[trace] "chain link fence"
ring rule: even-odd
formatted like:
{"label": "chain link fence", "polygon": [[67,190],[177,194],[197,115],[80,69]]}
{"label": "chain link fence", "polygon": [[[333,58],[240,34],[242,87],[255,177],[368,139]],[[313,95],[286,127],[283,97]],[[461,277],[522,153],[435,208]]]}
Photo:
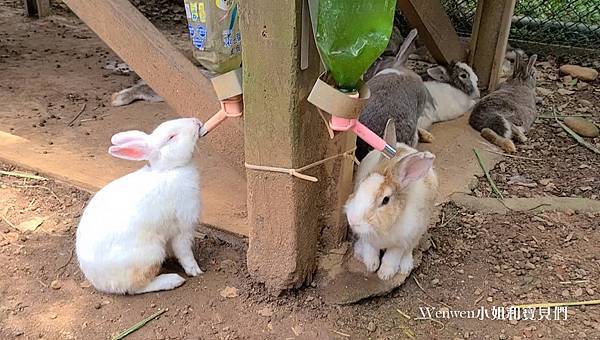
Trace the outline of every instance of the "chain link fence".
{"label": "chain link fence", "polygon": [[[543,55],[551,55],[569,59],[573,58],[587,64],[598,63],[600,59],[600,0],[517,0],[509,39],[512,46]],[[477,0],[441,0],[457,31],[462,36],[470,36],[477,6]],[[402,19],[399,24],[405,24]]]}

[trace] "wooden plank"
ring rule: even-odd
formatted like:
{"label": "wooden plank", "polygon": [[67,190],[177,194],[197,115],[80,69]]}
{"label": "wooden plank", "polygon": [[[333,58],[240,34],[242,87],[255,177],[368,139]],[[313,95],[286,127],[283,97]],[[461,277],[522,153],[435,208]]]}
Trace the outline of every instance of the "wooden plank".
{"label": "wooden plank", "polygon": [[50,13],[50,4],[49,0],[24,0],[25,10],[28,16],[32,17],[36,16],[40,18],[48,16]]}
{"label": "wooden plank", "polygon": [[481,83],[489,90],[494,90],[497,86],[501,69],[505,56],[511,24],[511,20],[513,16],[516,0],[479,0],[475,17],[471,41],[471,46],[470,61],[474,70],[478,75]]}
{"label": "wooden plank", "polygon": [[[320,117],[316,110],[306,99],[319,73],[320,63],[313,39],[310,39],[308,69],[301,71],[302,0],[255,0],[248,6],[242,6],[241,16],[244,74],[246,160],[249,164],[289,168],[298,168],[325,158],[329,139]],[[316,267],[316,254],[322,213],[330,211],[326,194],[327,181],[325,167],[319,166],[306,172],[322,179],[315,183],[296,178],[282,173],[248,170],[248,217],[251,228],[247,261],[249,273],[257,280],[263,282],[273,292],[300,286],[311,281]]]}
{"label": "wooden plank", "polygon": [[[64,0],[65,4],[80,18],[117,54],[182,116],[196,116],[203,120],[207,119],[217,111],[219,107],[210,83],[189,60],[173,47],[162,33],[151,23],[127,0],[104,0],[100,1],[80,0]],[[232,164],[236,165],[240,171],[243,167],[243,138],[240,132],[241,124],[226,122],[219,127],[219,133],[210,134],[207,138],[219,153]]]}
{"label": "wooden plank", "polygon": [[446,65],[453,61],[461,61],[466,59],[466,52],[462,46],[458,36],[449,18],[445,12],[440,0],[397,0],[397,7],[402,13],[413,27],[418,29],[419,37],[425,44],[429,51],[438,63]]}
{"label": "wooden plank", "polygon": [[[89,147],[74,148],[68,149],[54,145],[49,153],[48,146],[0,130],[0,159],[8,163],[39,172],[48,177],[74,185],[91,192],[95,192],[111,181],[141,167],[140,163],[119,160],[108,155],[104,146],[98,146],[93,159],[89,157]],[[228,181],[202,181],[202,191],[204,198],[201,222],[235,234],[247,236],[250,232],[245,216],[244,186],[245,182],[243,176],[236,174],[234,169],[225,169],[215,166],[207,166],[207,164],[219,164],[203,157],[199,161],[201,178],[221,176],[227,177]]]}

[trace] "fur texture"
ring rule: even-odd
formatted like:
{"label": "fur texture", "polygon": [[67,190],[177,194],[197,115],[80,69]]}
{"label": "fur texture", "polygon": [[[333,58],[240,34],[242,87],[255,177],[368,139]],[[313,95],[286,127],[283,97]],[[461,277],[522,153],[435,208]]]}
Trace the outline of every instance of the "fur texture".
{"label": "fur texture", "polygon": [[447,68],[443,66],[437,66],[427,70],[425,85],[433,99],[433,105],[429,102],[424,111],[423,116],[419,118],[418,128],[428,130],[435,123],[455,119],[467,112],[473,107],[480,95],[478,87],[478,77],[468,65],[461,62],[453,62]]}
{"label": "fur texture", "polygon": [[529,60],[525,59],[522,51],[517,51],[515,61],[515,67],[513,75],[495,91],[482,98],[473,108],[469,121],[470,125],[475,129],[481,132],[483,137],[502,148],[507,152],[512,152],[516,150],[512,141],[524,142],[528,139],[524,136],[531,128],[537,117],[535,94],[536,79],[534,66],[537,56],[533,55]]}
{"label": "fur texture", "polygon": [[127,105],[137,100],[141,100],[153,102],[162,102],[165,100],[160,96],[148,85],[141,79],[137,84],[131,87],[112,94],[111,99],[111,105],[116,107],[121,106]]}
{"label": "fur texture", "polygon": [[[349,224],[357,239],[354,250],[355,256],[365,264],[369,272],[376,272],[382,280],[391,279],[398,271],[409,273],[413,267],[412,251],[418,244],[428,227],[438,187],[437,178],[432,166],[435,157],[430,152],[420,152],[402,143],[397,143],[397,156],[390,160],[386,159],[377,151],[370,152],[361,163],[356,175],[355,190],[346,203],[345,209]],[[388,143],[396,137],[389,137],[389,131],[395,131],[394,127],[390,128],[386,127],[386,139]],[[380,250],[385,250],[383,257],[380,261]]]}
{"label": "fur texture", "polygon": [[[417,34],[416,30],[412,30],[400,48],[393,65],[381,70],[371,79],[367,83],[371,91],[371,97],[364,108],[358,120],[378,135],[382,136],[387,121],[391,118],[398,122],[397,129],[398,141],[414,147],[418,143],[417,128],[417,121],[422,114],[426,104],[431,98],[423,82],[419,76],[404,65],[408,57],[409,50]],[[365,157],[371,148],[367,143],[358,138],[356,155],[359,160]]]}
{"label": "fur texture", "polygon": [[195,276],[202,273],[192,253],[194,234],[200,213],[199,174],[192,161],[192,157],[201,124],[197,119],[185,118],[166,122],[158,126],[150,136],[138,130],[118,133],[111,139],[114,144],[108,151],[116,157],[137,160],[147,160],[149,164],[138,170],[110,183],[93,196],[83,213],[76,234],[76,252],[80,267],[87,279],[95,288],[106,293],[133,294],[172,289],[182,284],[186,280],[177,274],[158,274],[162,263],[169,254],[175,255],[188,275]]}

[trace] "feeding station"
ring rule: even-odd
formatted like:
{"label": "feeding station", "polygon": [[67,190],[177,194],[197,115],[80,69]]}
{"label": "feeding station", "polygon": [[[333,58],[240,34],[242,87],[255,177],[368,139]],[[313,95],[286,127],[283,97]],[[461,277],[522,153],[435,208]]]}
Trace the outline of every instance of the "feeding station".
{"label": "feeding station", "polygon": [[[305,171],[318,179],[316,183],[285,173],[246,169],[245,164],[291,169],[298,169],[351,149],[355,144],[355,134],[389,155],[393,152],[355,121],[369,93],[359,81],[362,73],[384,48],[391,31],[388,21],[395,6],[419,32],[420,39],[439,63],[446,64],[453,60],[470,60],[484,87],[494,88],[504,56],[515,0],[479,0],[469,54],[462,44],[439,0],[314,1],[300,0],[239,0],[243,70],[229,70],[227,85],[222,88],[218,78],[211,84],[188,59],[184,56],[127,0],[63,0],[65,4],[82,20],[180,115],[199,117],[211,129],[229,117],[244,114],[243,125],[239,118],[221,125],[207,136],[207,140],[227,162],[226,166],[246,174],[247,212],[244,222],[250,229],[227,229],[249,237],[248,270],[253,277],[274,291],[298,287],[311,282],[316,269],[317,245],[332,246],[346,237],[346,223],[342,207],[352,188],[352,159],[340,158]],[[347,23],[325,8],[325,4],[340,5],[340,11],[354,11],[353,6],[385,13],[385,20],[364,21],[362,13]],[[352,37],[364,36],[369,28],[378,34],[355,56],[339,56],[334,53],[338,47],[343,51],[354,42]],[[27,0],[27,5],[37,6],[40,16],[48,0]],[[338,132],[331,139],[318,110],[326,115],[328,128]],[[334,26],[347,27],[350,22],[356,27],[347,31],[340,31]],[[328,73],[322,74],[321,58]],[[226,229],[217,219],[213,225]],[[227,181],[225,177],[204,180]],[[330,20],[320,20],[327,12]],[[311,26],[311,10],[315,11]],[[311,31],[315,30],[316,42]]]}
{"label": "feeding station", "polygon": [[[340,132],[351,131],[389,158],[396,154],[395,146],[387,145],[384,140],[357,120],[370,94],[368,87],[360,81],[362,75],[381,54],[387,45],[392,31],[395,11],[395,1],[383,0],[364,2],[351,2],[336,0],[316,0],[311,2],[311,10],[317,44],[322,59],[328,72],[320,76],[307,100],[318,107],[323,116],[323,111],[331,115],[330,120],[324,119],[330,130]],[[358,16],[362,19],[358,26],[355,21]],[[333,79],[334,84],[327,83],[327,79]]]}

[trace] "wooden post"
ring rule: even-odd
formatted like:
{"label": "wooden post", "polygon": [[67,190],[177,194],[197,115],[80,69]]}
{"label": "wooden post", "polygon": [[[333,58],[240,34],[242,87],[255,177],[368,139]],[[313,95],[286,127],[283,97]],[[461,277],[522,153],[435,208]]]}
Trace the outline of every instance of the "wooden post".
{"label": "wooden post", "polygon": [[419,36],[422,39],[429,51],[438,63],[446,65],[453,61],[461,61],[466,59],[466,52],[463,48],[456,32],[440,1],[441,0],[397,0],[397,7],[407,19],[412,26],[418,30]]}
{"label": "wooden post", "polygon": [[[319,73],[320,61],[312,38],[310,41],[307,70],[301,70],[302,0],[255,0],[243,2],[241,8],[242,51],[244,67],[245,131],[246,160],[248,164],[288,168],[298,168],[324,158],[330,140],[317,111],[306,99]],[[248,215],[251,228],[247,261],[250,274],[257,280],[263,282],[273,292],[300,286],[311,281],[316,265],[316,253],[320,230],[319,221],[322,214],[330,212],[330,206],[326,204],[324,166],[319,166],[306,172],[321,178],[316,183],[296,178],[288,174],[264,171],[248,170]]]}
{"label": "wooden post", "polygon": [[50,15],[50,5],[49,0],[24,0],[25,10],[28,16],[32,17],[36,16],[40,18]]}
{"label": "wooden post", "polygon": [[497,86],[501,69],[505,56],[511,24],[511,20],[513,16],[516,0],[479,0],[476,13],[471,40],[471,46],[470,61],[473,68],[479,77],[480,83],[492,92]]}
{"label": "wooden post", "polygon": [[[119,56],[181,115],[189,117],[194,116],[204,120],[213,115],[219,107],[211,84],[190,61],[171,45],[164,35],[127,0],[104,0],[100,1],[80,0],[64,0],[65,4],[82,20]],[[210,134],[207,138],[223,158],[241,169],[243,168],[243,140],[240,130],[240,124],[226,122],[219,127],[219,133]]]}

